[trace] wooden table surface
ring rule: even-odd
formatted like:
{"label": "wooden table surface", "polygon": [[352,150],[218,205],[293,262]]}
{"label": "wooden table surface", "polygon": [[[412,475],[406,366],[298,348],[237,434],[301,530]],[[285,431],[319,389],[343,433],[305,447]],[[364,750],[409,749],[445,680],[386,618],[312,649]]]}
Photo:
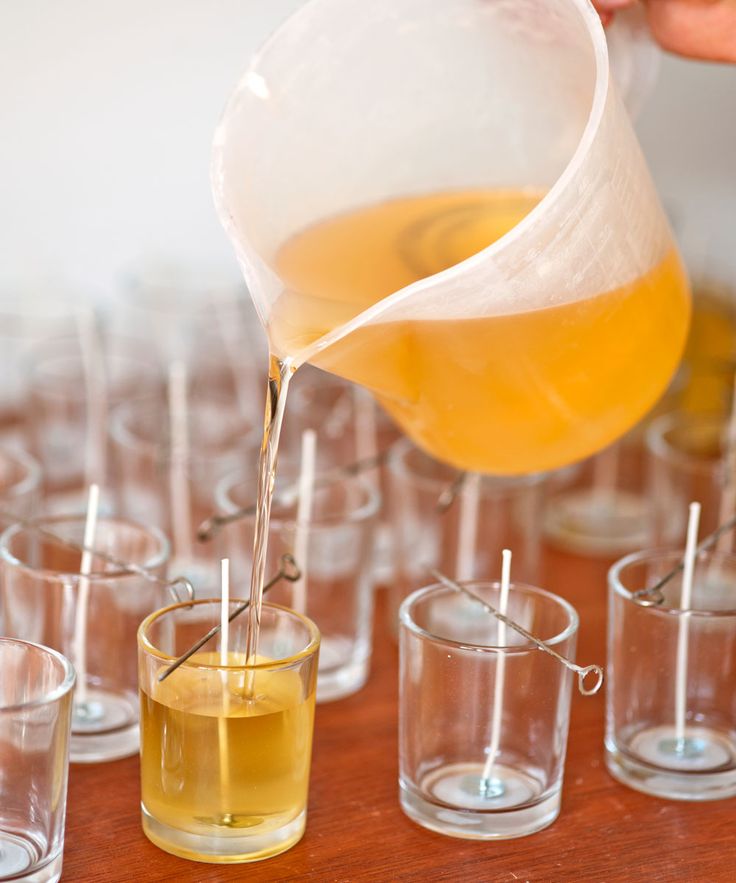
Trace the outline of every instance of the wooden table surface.
{"label": "wooden table surface", "polygon": [[[383,626],[383,609],[379,604],[372,673],[368,684],[358,695],[317,708],[308,821],[305,836],[292,850],[267,861],[249,865],[221,866],[188,862],[158,850],[144,836],[140,827],[138,758],[106,764],[71,766],[63,880],[108,883],[135,881],[340,881],[486,881],[490,883],[582,881],[589,883],[736,880],[736,799],[698,804],[667,801],[645,796],[616,783],[606,772],[603,759],[604,695],[587,698],[574,695],[561,815],[549,829],[523,839],[484,843],[448,838],[422,829],[405,817],[399,808],[397,778],[397,649]],[[548,550],[543,584],[573,602],[581,617],[578,662],[605,662],[606,562],[578,559]]]}

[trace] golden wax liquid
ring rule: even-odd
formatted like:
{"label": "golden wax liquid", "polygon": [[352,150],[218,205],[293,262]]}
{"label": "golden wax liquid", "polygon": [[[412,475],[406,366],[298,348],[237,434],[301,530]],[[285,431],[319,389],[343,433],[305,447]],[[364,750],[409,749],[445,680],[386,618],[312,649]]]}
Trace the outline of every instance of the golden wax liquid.
{"label": "golden wax liquid", "polygon": [[[664,390],[681,357],[690,314],[688,286],[681,263],[673,247],[655,267],[631,284],[567,304],[473,319],[380,322],[361,327],[314,357],[313,363],[371,389],[410,437],[430,454],[461,469],[494,474],[519,474],[563,466],[602,449],[643,417]],[[410,283],[463,260],[502,236],[522,219],[540,199],[540,193],[476,191],[398,199],[325,220],[287,240],[276,257],[276,267],[287,288],[274,306],[268,333],[277,351],[293,355],[374,303]]]}
{"label": "golden wax liquid", "polygon": [[[143,806],[159,822],[184,832],[220,838],[265,834],[284,827],[306,809],[315,699],[314,689],[305,698],[303,682],[297,671],[257,671],[254,680],[254,699],[246,699],[243,673],[229,673],[225,696],[222,672],[179,670],[162,683],[157,683],[154,697],[141,690],[141,777]],[[177,844],[163,843],[143,823],[145,832],[158,846],[180,855],[186,854]],[[219,655],[207,653],[193,656],[191,661],[218,665]],[[187,853],[185,857],[212,862],[212,857]],[[250,860],[267,856],[249,855]]]}

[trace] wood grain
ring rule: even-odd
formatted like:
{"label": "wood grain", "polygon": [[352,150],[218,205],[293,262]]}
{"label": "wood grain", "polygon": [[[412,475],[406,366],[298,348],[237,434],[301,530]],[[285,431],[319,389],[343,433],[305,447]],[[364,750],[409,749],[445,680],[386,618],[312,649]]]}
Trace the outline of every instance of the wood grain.
{"label": "wood grain", "polygon": [[[164,853],[148,842],[140,829],[138,760],[133,758],[111,764],[71,767],[63,880],[108,883],[135,881],[312,881],[346,883],[353,881],[481,881],[489,883],[584,881],[588,883],[670,883],[674,881],[729,881],[736,879],[736,800],[692,804],[654,799],[617,784],[605,770],[602,753],[604,696],[585,698],[576,695],[573,706],[561,816],[548,830],[517,840],[486,844],[443,837],[416,826],[401,813],[397,797],[397,649],[384,626],[383,603],[379,603],[372,675],[366,687],[354,697],[318,707],[307,828],[304,839],[288,853],[258,864],[225,867],[187,862]],[[606,561],[584,561],[547,549],[543,585],[573,602],[582,618],[577,660],[585,663],[605,661]]]}

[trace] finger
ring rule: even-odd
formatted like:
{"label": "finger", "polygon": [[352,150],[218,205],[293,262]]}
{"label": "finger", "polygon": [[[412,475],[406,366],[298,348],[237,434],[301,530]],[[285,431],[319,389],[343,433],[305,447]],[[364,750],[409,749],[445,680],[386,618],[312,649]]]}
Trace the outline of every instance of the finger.
{"label": "finger", "polygon": [[637,0],[593,0],[593,5],[599,14],[604,27],[607,27],[613,20],[615,12],[632,5]]}
{"label": "finger", "polygon": [[736,62],[736,0],[647,0],[645,6],[651,31],[655,39],[665,50],[689,57],[724,62]]}

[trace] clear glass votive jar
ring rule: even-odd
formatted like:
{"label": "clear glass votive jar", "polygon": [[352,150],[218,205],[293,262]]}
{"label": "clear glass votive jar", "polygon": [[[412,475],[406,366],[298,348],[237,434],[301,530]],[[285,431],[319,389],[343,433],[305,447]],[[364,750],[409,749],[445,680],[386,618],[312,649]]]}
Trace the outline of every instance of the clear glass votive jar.
{"label": "clear glass votive jar", "polygon": [[428,566],[435,567],[447,575],[460,579],[491,579],[497,575],[503,548],[514,549],[514,570],[519,579],[532,583],[539,577],[545,475],[540,474],[516,477],[466,476],[461,486],[457,489],[458,471],[424,453],[406,437],[392,445],[388,459],[389,501],[395,560],[394,576],[389,586],[388,616],[391,630],[396,632],[399,605],[409,593],[426,584]]}
{"label": "clear glass votive jar", "polygon": [[558,473],[559,482],[549,482],[544,509],[544,534],[547,541],[574,554],[612,559],[648,545],[652,540],[653,504],[646,487],[646,458],[641,433],[638,428],[596,455],[573,468],[565,468]]}
{"label": "clear glass votive jar", "polygon": [[145,570],[153,579],[149,579],[95,555],[89,577],[80,575],[81,552],[52,539],[46,532],[80,545],[84,538],[85,518],[78,516],[38,518],[26,526],[18,524],[9,527],[0,537],[0,598],[6,634],[50,646],[72,660],[78,676],[72,721],[71,759],[75,762],[106,761],[135,754],[139,745],[136,654],[136,630],[144,617],[171,599],[163,580],[169,549],[168,541],[159,530],[122,519],[99,518],[93,546],[100,552]]}
{"label": "clear glass votive jar", "polygon": [[86,511],[87,486],[93,482],[100,484],[104,495],[111,473],[109,466],[108,418],[110,410],[123,402],[142,399],[159,408],[163,386],[162,375],[156,363],[146,359],[132,341],[123,346],[121,342],[101,342],[96,365],[86,364],[79,338],[46,342],[42,350],[32,353],[26,423],[31,449],[42,465],[46,514],[67,514]]}
{"label": "clear glass votive jar", "polygon": [[164,367],[174,360],[182,360],[190,364],[200,356],[218,352],[223,363],[242,376],[254,365],[267,366],[268,357],[263,332],[241,276],[219,267],[184,261],[173,263],[150,262],[125,275],[110,306],[110,319],[127,334],[145,339],[148,346]]}
{"label": "clear glass votive jar", "polygon": [[268,356],[257,357],[249,343],[233,338],[228,344],[214,336],[201,339],[197,350],[192,352],[185,361],[191,398],[203,401],[212,399],[221,403],[226,409],[235,411],[252,426],[262,429],[264,408],[268,385]]}
{"label": "clear glass votive jar", "polygon": [[69,758],[70,726],[75,673],[71,664],[64,656],[43,646],[11,638],[0,638],[0,806],[0,881],[25,881],[37,883],[60,880],[62,867]]}
{"label": "clear glass votive jar", "polygon": [[712,532],[720,523],[736,513],[736,459],[729,467],[728,420],[726,413],[692,413],[679,411],[656,418],[649,428],[646,439],[648,452],[649,490],[653,508],[653,526],[652,547],[684,543],[687,525],[688,504],[697,500],[701,505],[700,533],[704,536]]}
{"label": "clear glass votive jar", "polygon": [[653,586],[682,563],[682,550],[659,550],[635,553],[617,562],[609,572],[608,665],[605,750],[607,768],[616,779],[637,790],[664,798],[699,801],[736,796],[736,556],[729,553],[704,553],[697,557],[689,611],[680,609],[683,576],[677,571],[662,589],[662,598],[653,593],[637,597],[636,593]]}
{"label": "clear glass votive jar", "polygon": [[[302,572],[302,579],[296,582],[281,581],[269,591],[269,599],[305,613],[319,626],[321,637],[317,702],[339,699],[356,692],[366,683],[370,670],[374,600],[372,563],[381,496],[374,485],[361,476],[314,486],[311,517],[305,524],[298,521],[298,495],[290,492],[296,480],[295,472],[285,464],[277,479],[269,529],[266,578],[278,571],[283,554],[292,554]],[[234,522],[222,531],[219,543],[222,557],[230,557],[232,572],[245,583],[250,576],[256,515],[251,514]],[[217,507],[226,515],[254,503],[256,490],[256,477],[234,474],[223,479],[217,490]]]}
{"label": "clear glass votive jar", "polygon": [[[0,452],[0,532],[18,521],[30,518],[37,514],[41,498],[41,469],[35,459],[20,449],[1,447]],[[2,603],[0,605],[0,634],[5,634]]]}
{"label": "clear glass votive jar", "polygon": [[5,528],[17,520],[29,518],[35,515],[41,499],[41,467],[31,455],[20,449],[0,446],[0,527]]}
{"label": "clear glass votive jar", "polygon": [[[559,815],[573,678],[570,670],[509,627],[499,635],[499,622],[473,599],[439,584],[416,590],[401,604],[400,617],[399,781],[401,809],[415,822],[438,833],[467,839],[492,840],[525,836],[549,826]],[[539,588],[512,582],[508,597],[507,616],[560,654],[574,661],[578,621],[577,613],[567,601]],[[462,583],[498,610],[501,586],[495,582]]]}
{"label": "clear glass votive jar", "polygon": [[[381,502],[372,566],[375,587],[389,586],[394,578],[394,536],[388,504],[390,479],[387,461],[387,455],[391,447],[403,434],[368,391],[312,366],[304,365],[292,380],[280,444],[281,455],[291,460],[298,461],[302,431],[309,427],[318,432],[317,448],[326,454],[322,466],[331,470],[361,463],[360,475],[380,490]],[[373,468],[365,468],[374,458],[380,462]]]}
{"label": "clear glass votive jar", "polygon": [[328,445],[333,466],[343,466],[372,457],[388,448],[401,433],[367,390],[310,365],[305,365],[298,370],[290,384],[287,407],[280,442],[280,452],[289,459],[299,458],[302,431],[308,427],[316,430],[323,445]]}
{"label": "clear glass votive jar", "polygon": [[181,460],[177,461],[171,438],[170,413],[167,407],[144,401],[126,403],[113,410],[110,421],[112,489],[116,512],[124,516],[156,525],[172,539],[171,569],[190,578],[197,584],[216,585],[219,581],[219,561],[212,555],[212,546],[197,541],[197,528],[212,513],[215,502],[214,488],[222,477],[249,464],[255,473],[261,430],[240,413],[237,401],[230,396],[189,396],[186,449]]}
{"label": "clear glass votive jar", "polygon": [[0,388],[0,429],[22,424],[27,404],[29,374],[28,370],[28,357],[31,352],[47,341],[75,333],[77,325],[76,297],[62,291],[51,291],[47,283],[43,282],[35,286],[21,284],[11,291],[4,287],[0,291],[0,374],[2,381]]}
{"label": "clear glass votive jar", "polygon": [[714,411],[722,408],[728,411],[732,399],[736,364],[736,276],[731,257],[732,250],[728,226],[722,227],[721,235],[715,234],[712,227],[706,232],[693,216],[691,224],[687,223],[689,212],[683,212],[683,218],[675,218],[676,233],[691,281],[693,309],[689,335],[682,366],[685,382],[680,399],[680,408],[692,412]]}
{"label": "clear glass votive jar", "polygon": [[[141,625],[138,634],[142,740],[141,745],[142,824],[145,835],[161,849],[189,860],[218,863],[250,862],[274,856],[296,845],[305,830],[320,635],[315,625],[306,617],[267,602],[262,605],[257,660],[246,664],[244,651],[249,617],[245,612],[230,622],[227,648],[215,637],[162,681],[163,671],[220,621],[221,601],[212,599],[170,606],[149,616]],[[231,610],[244,602],[232,600]]]}

